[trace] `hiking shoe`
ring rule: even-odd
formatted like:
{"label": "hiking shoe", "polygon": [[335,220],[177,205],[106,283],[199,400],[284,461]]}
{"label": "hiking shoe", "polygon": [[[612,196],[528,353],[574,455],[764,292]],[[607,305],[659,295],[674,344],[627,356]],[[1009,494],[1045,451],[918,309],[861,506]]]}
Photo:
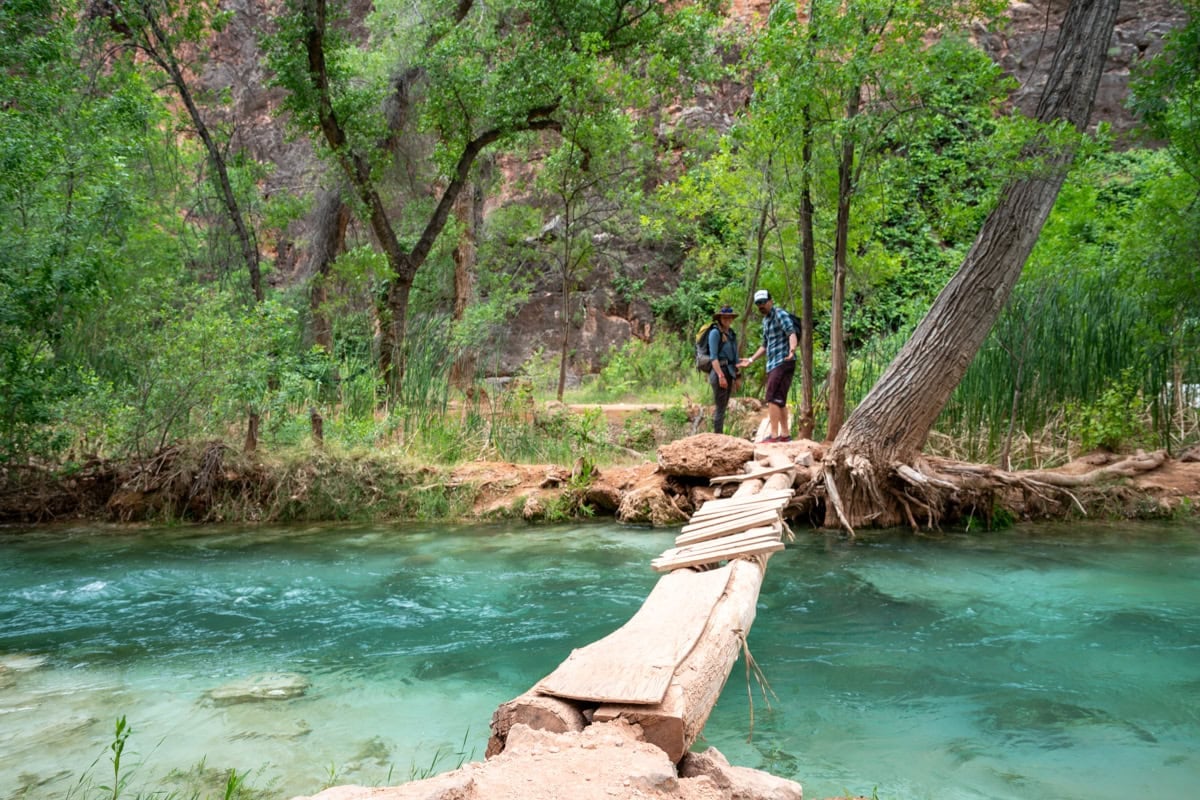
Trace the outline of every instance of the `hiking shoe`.
{"label": "hiking shoe", "polygon": [[780,443],[784,443],[792,441],[790,435],[788,436],[783,436],[775,438],[773,441]]}
{"label": "hiking shoe", "polygon": [[778,441],[777,437],[767,437],[763,439],[758,443],[774,443]]}

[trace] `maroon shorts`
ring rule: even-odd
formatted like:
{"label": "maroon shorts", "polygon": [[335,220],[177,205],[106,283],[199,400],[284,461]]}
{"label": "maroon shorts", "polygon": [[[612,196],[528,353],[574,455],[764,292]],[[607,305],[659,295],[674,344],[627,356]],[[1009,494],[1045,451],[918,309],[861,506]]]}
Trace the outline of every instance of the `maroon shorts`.
{"label": "maroon shorts", "polygon": [[765,394],[765,400],[768,404],[772,404],[783,407],[787,405],[788,396],[795,372],[796,361],[794,358],[781,363],[767,374]]}

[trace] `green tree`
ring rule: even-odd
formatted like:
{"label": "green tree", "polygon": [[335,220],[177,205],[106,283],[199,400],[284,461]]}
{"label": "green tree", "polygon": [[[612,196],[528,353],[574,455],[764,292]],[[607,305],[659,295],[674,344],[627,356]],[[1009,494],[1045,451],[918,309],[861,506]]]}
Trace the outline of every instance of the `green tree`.
{"label": "green tree", "polygon": [[[931,47],[924,41],[929,31],[967,25],[976,18],[993,16],[1001,6],[992,2],[964,3],[947,0],[907,5],[875,0],[859,0],[846,4],[829,4],[821,0],[812,0],[804,52],[809,57],[789,73],[794,84],[788,87],[802,118],[792,121],[791,129],[807,135],[800,149],[811,139],[815,161],[822,163],[833,179],[829,202],[835,210],[831,240],[830,365],[827,438],[836,437],[844,418],[847,365],[845,332],[846,284],[855,252],[866,249],[852,246],[854,204],[861,202],[865,181],[883,159],[896,129],[911,129],[922,116],[947,112],[929,101],[937,83],[928,64],[939,62],[939,50],[952,40],[941,39]],[[808,174],[812,164],[802,165],[802,174]]]}
{"label": "green tree", "polygon": [[78,376],[94,367],[120,369],[119,343],[95,324],[131,293],[137,281],[160,281],[168,264],[178,255],[175,216],[164,212],[158,200],[170,195],[148,163],[149,153],[163,151],[159,125],[166,118],[163,107],[138,71],[127,67],[105,68],[76,29],[77,5],[53,0],[19,0],[0,5],[0,224],[0,460],[53,451],[62,443],[46,439],[57,401],[85,389]]}
{"label": "green tree", "polygon": [[[555,277],[561,292],[559,368],[556,397],[563,400],[570,350],[570,332],[575,326],[571,309],[571,294],[577,283],[592,271],[603,249],[595,243],[602,230],[636,209],[637,164],[633,156],[634,135],[629,117],[608,103],[604,96],[565,94],[560,106],[561,142],[544,160],[535,185],[550,199],[548,207],[556,215],[548,237]],[[600,82],[593,78],[567,81],[567,86],[595,86]],[[584,68],[595,69],[599,65],[587,63]]]}
{"label": "green tree", "polygon": [[[299,129],[322,139],[327,152],[345,174],[389,268],[381,368],[394,388],[403,380],[403,363],[396,363],[403,344],[413,282],[444,229],[477,159],[484,151],[524,133],[561,128],[557,112],[569,88],[562,82],[595,74],[580,66],[594,59],[646,58],[652,68],[670,67],[671,48],[677,61],[690,45],[693,53],[705,30],[704,15],[691,7],[675,12],[652,0],[595,1],[527,0],[482,4],[469,1],[423,3],[420,7],[380,5],[376,11],[388,24],[372,30],[369,55],[355,46],[324,0],[290,0],[270,47],[272,67],[289,94],[288,106]],[[416,127],[433,137],[437,175],[421,175],[427,200],[411,199],[396,209],[382,176],[397,162],[397,153],[414,144]]]}
{"label": "green tree", "polygon": [[1141,201],[1140,224],[1133,226],[1121,249],[1120,260],[1145,266],[1138,273],[1134,290],[1146,299],[1147,335],[1161,334],[1170,353],[1175,410],[1182,411],[1182,384],[1197,382],[1196,371],[1200,367],[1194,355],[1200,348],[1200,260],[1196,259],[1200,249],[1200,2],[1188,0],[1183,5],[1189,15],[1185,24],[1165,37],[1163,53],[1140,67],[1133,82],[1131,104],[1155,139],[1165,141],[1174,167]]}
{"label": "green tree", "polygon": [[143,55],[166,76],[185,109],[192,129],[201,141],[209,168],[209,176],[235,234],[255,300],[261,303],[265,296],[257,240],[231,175],[226,142],[218,141],[217,134],[208,123],[188,74],[195,71],[195,66],[186,64],[179,54],[184,51],[201,52],[206,39],[220,30],[227,15],[219,10],[217,0],[107,0],[96,5],[96,10],[107,18],[112,31],[134,51]]}
{"label": "green tree", "polygon": [[1118,0],[1073,0],[1060,30],[1050,73],[1039,102],[1035,118],[1048,128],[1029,142],[1022,158],[1031,171],[1008,182],[959,270],[880,379],[846,422],[825,459],[824,482],[829,495],[826,524],[852,529],[870,519],[880,525],[898,524],[911,514],[900,492],[885,495],[887,478],[901,464],[914,460],[937,418],[990,331],[1008,299],[1060,190],[1079,143],[1078,135],[1088,120],[1116,19]]}

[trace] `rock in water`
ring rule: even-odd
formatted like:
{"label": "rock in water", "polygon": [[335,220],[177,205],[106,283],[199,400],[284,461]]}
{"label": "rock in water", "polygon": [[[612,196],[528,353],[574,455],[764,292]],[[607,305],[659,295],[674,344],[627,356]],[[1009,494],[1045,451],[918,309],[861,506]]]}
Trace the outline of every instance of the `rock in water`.
{"label": "rock in water", "polygon": [[206,696],[215,705],[227,705],[274,700],[285,700],[304,695],[311,682],[302,675],[291,673],[260,673],[222,686],[209,691]]}

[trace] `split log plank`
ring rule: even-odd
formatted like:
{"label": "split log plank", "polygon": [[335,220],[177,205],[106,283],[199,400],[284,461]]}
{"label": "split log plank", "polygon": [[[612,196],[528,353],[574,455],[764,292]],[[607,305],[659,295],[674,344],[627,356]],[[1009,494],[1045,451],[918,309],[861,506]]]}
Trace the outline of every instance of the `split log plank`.
{"label": "split log plank", "polygon": [[773,525],[759,527],[735,534],[705,541],[700,543],[679,547],[670,548],[654,561],[658,561],[665,558],[686,555],[730,551],[741,545],[756,544],[762,539],[767,538],[782,542],[782,522],[778,522]]}
{"label": "split log plank", "polygon": [[736,494],[730,497],[713,499],[706,502],[701,506],[701,510],[712,508],[712,509],[742,505],[748,502],[758,502],[766,498],[772,498],[789,497],[793,493],[791,489],[777,489],[775,490],[764,490],[751,494]]}
{"label": "split log plank", "polygon": [[786,545],[777,537],[767,537],[754,544],[745,544],[723,553],[703,553],[690,555],[681,555],[669,560],[652,562],[652,568],[659,572],[668,572],[687,567],[694,567],[726,561],[744,556],[752,556],[775,552],[786,549]]}
{"label": "split log plank", "polygon": [[769,469],[757,470],[755,472],[737,475],[721,476],[710,478],[710,484],[717,484],[735,482],[741,482],[754,479],[759,479],[777,473],[797,469],[796,465],[790,462],[785,466],[777,466]]}
{"label": "split log plank", "polygon": [[723,521],[699,528],[687,533],[682,533],[675,538],[675,546],[683,546],[731,534],[774,523],[782,519],[779,510],[767,510]]}
{"label": "split log plank", "polygon": [[710,522],[721,518],[744,513],[752,510],[775,509],[783,509],[790,501],[792,496],[790,493],[783,496],[761,500],[757,502],[750,502],[713,509],[701,508],[692,517],[689,525],[696,525],[702,522]]}
{"label": "split log plank", "polygon": [[727,547],[741,541],[747,541],[759,536],[770,535],[780,536],[782,529],[782,521],[778,520],[770,524],[757,527],[725,536],[706,540],[697,543],[669,548],[667,552],[678,551],[700,551],[708,549]]}
{"label": "split log plank", "polygon": [[622,717],[643,727],[645,740],[664,750],[673,762],[678,762],[697,739],[740,653],[744,639],[753,622],[764,570],[757,561],[737,560],[716,572],[729,572],[730,578],[727,590],[713,610],[704,633],[697,646],[678,667],[669,690],[661,703],[649,706],[622,704],[605,704],[596,709],[592,721],[600,722]]}
{"label": "split log plank", "polygon": [[698,572],[674,571],[660,579],[641,607],[626,624],[608,636],[572,652],[566,660],[534,687],[536,692],[570,699],[603,702],[654,704],[662,701],[676,667],[695,646],[705,627],[713,607],[725,591],[730,574],[720,571]]}
{"label": "split log plank", "polygon": [[786,502],[768,502],[759,504],[748,504],[742,508],[733,509],[721,514],[711,516],[686,524],[681,528],[680,533],[684,535],[724,524],[732,520],[736,520],[743,517],[765,513],[778,513],[786,506]]}

